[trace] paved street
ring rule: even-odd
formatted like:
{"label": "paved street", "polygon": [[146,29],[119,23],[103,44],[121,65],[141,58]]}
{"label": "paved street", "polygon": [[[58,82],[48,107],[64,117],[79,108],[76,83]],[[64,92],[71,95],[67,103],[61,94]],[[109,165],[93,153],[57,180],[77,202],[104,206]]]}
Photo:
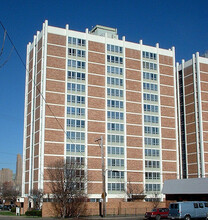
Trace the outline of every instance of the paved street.
{"label": "paved street", "polygon": [[[103,219],[110,220],[137,220],[135,219],[140,220],[144,219],[143,218],[143,216],[123,216],[107,217],[103,218],[98,216],[95,216],[91,217],[83,217],[78,219],[81,220],[85,220],[83,219],[90,220],[99,220]],[[16,216],[1,216],[0,214],[0,220],[2,219],[3,220],[11,220],[9,219],[14,220],[12,219],[20,220],[31,219],[29,220],[33,219],[32,217],[28,217]],[[61,218],[36,218],[36,216],[34,219],[50,220],[59,219]]]}
{"label": "paved street", "polygon": [[[33,219],[33,218],[34,217],[29,217],[15,216],[1,216],[0,214],[0,220],[2,219],[3,220],[11,220],[9,219],[14,220],[22,220],[31,219],[29,220]],[[36,220],[40,219],[49,220],[53,220],[57,218],[37,218],[35,217],[34,219],[38,219]]]}

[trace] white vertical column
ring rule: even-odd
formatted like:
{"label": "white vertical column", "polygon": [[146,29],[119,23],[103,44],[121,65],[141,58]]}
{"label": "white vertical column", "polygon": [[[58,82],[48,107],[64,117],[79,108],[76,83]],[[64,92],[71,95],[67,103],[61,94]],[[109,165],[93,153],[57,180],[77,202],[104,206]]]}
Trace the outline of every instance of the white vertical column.
{"label": "white vertical column", "polygon": [[[85,85],[86,90],[84,91],[86,91],[85,98],[86,96],[85,101],[86,99],[85,106],[85,170],[86,176],[88,176],[88,172],[87,174],[88,168],[87,170],[88,164],[88,159],[87,161],[88,155],[88,134],[87,136],[88,132],[88,55],[89,41],[88,36],[89,38],[88,34],[89,32],[87,28],[86,31],[86,70],[85,75],[86,75],[85,79],[85,83],[86,87]],[[85,191],[87,195],[87,189],[88,191],[87,184],[86,182],[86,188],[85,186],[86,191]]]}
{"label": "white vertical column", "polygon": [[192,58],[192,63],[193,77],[193,81],[194,97],[194,105],[195,117],[195,121],[196,137],[196,143],[197,159],[197,166],[198,174],[198,178],[200,178],[201,171],[200,156],[200,142],[198,132],[199,126],[198,128],[199,124],[198,117],[199,112],[198,114],[197,96],[197,87],[198,89],[197,85],[196,72],[196,63],[195,56],[193,53]]}
{"label": "white vertical column", "polygon": [[30,159],[29,184],[29,190],[28,194],[30,195],[30,193],[33,188],[34,170],[34,152],[35,134],[35,121],[36,95],[36,78],[37,60],[36,55],[37,51],[36,50],[37,38],[38,37],[34,36],[33,45],[33,59],[32,78],[32,82],[31,101],[31,127],[30,146]]}
{"label": "white vertical column", "polygon": [[201,93],[201,88],[200,71],[199,54],[197,51],[196,56],[196,70],[197,78],[198,98],[198,105],[199,123],[199,132],[200,138],[199,136],[200,141],[199,146],[200,147],[199,152],[201,154],[199,158],[200,161],[199,162],[198,166],[201,165],[201,170],[200,177],[205,177],[205,171],[204,156],[204,152],[203,135],[203,129],[202,110]]}
{"label": "white vertical column", "polygon": [[183,104],[184,102],[183,109],[184,107],[183,111],[184,109],[184,128],[185,142],[185,146],[186,162],[186,172],[187,178],[189,178],[188,173],[189,173],[188,170],[188,163],[187,148],[187,140],[186,125],[186,109],[185,94],[186,96],[185,91],[184,76],[184,60],[182,60],[181,68],[182,70],[182,81],[183,87],[182,85],[183,93]]}
{"label": "white vertical column", "polygon": [[[160,155],[160,190],[162,189],[163,181],[163,168],[162,170],[163,165],[162,150],[163,152],[162,145],[162,136],[161,119],[161,100],[160,96],[161,98],[160,89],[160,65],[159,54],[160,56],[159,51],[159,43],[156,44],[157,54],[157,72],[158,78],[157,76],[158,80],[157,84],[158,86],[158,107],[159,113],[158,111],[159,115],[159,141],[160,145],[159,149]],[[160,192],[160,197],[164,196],[161,193]]]}
{"label": "white vertical column", "polygon": [[[42,147],[42,131],[41,127],[42,119],[42,108],[41,101],[42,85],[42,77],[41,75],[40,85],[37,87],[39,87],[39,91],[37,92],[39,92],[40,100],[39,109],[40,113],[39,120],[39,143],[38,141],[39,147],[39,151],[38,158],[39,156],[38,165],[38,189],[40,189],[41,181],[41,171],[42,159],[42,155],[41,151]],[[42,35],[43,34],[38,31],[37,34],[37,55],[38,53],[40,48],[39,47],[39,42],[41,38]],[[43,73],[43,61],[41,57],[41,69],[39,73],[40,74],[42,75]],[[38,83],[36,81],[36,87]],[[39,72],[36,72],[36,76],[38,73]],[[42,40],[43,42],[43,38],[42,36]],[[43,51],[42,49],[42,53],[43,55]],[[42,46],[43,48],[43,45]],[[37,61],[38,63],[38,60]]]}
{"label": "white vertical column", "polygon": [[[125,36],[122,37],[123,43],[123,77],[124,93],[123,91],[124,97],[124,128],[124,179],[125,187],[124,185],[125,191],[125,192],[127,192],[128,189],[127,188],[128,179],[127,178],[128,175],[127,170],[127,135],[126,128],[127,130],[126,117],[126,59]],[[127,193],[126,193],[125,194],[125,201],[127,201]]]}
{"label": "white vertical column", "polygon": [[[179,173],[179,177],[181,180],[183,176],[182,173],[183,175],[182,164],[182,148],[181,144],[182,140],[181,139],[181,122],[180,118],[181,120],[180,103],[180,91],[179,74],[179,64],[177,61],[176,66],[176,73],[175,71],[176,77],[176,82],[177,90],[176,88],[177,96],[177,109],[178,117],[174,118],[178,120],[178,123],[176,129],[178,130],[179,136],[178,135],[179,145],[177,152],[176,150],[177,154],[177,165],[179,170],[180,168]],[[177,139],[176,140],[177,142]]]}
{"label": "white vertical column", "polygon": [[68,74],[68,39],[69,35],[68,34],[69,26],[67,23],[66,27],[65,32],[66,30],[66,35],[65,33],[66,39],[66,48],[65,59],[66,57],[65,66],[65,98],[64,115],[64,160],[66,163],[66,152],[67,136],[66,134],[67,130],[67,122],[66,124],[67,118],[67,90]]}
{"label": "white vertical column", "polygon": [[40,133],[41,131],[41,145],[40,143],[41,159],[40,157],[41,162],[40,173],[39,188],[42,189],[44,188],[44,155],[45,137],[45,110],[46,104],[44,98],[45,100],[46,94],[46,75],[47,67],[46,69],[47,63],[47,45],[48,27],[48,22],[47,19],[43,25],[42,42],[42,68],[41,75],[42,73],[41,80],[41,89],[42,95],[40,98],[40,102],[42,107],[41,116]]}
{"label": "white vertical column", "polygon": [[28,124],[27,119],[28,110],[27,112],[28,98],[28,89],[29,71],[29,56],[31,45],[31,43],[30,42],[27,46],[27,50],[26,65],[26,71],[25,88],[25,95],[24,112],[24,128],[23,145],[23,153],[22,162],[23,160],[22,169],[22,196],[25,196],[25,174],[26,166],[26,146],[27,128]]}
{"label": "white vertical column", "polygon": [[107,106],[107,33],[105,33],[105,155],[104,153],[105,157],[105,165],[106,163],[105,170],[105,182],[106,186],[105,187],[107,195],[106,198],[106,202],[108,202],[108,175],[106,173],[108,172],[106,172],[108,168],[108,162],[107,164],[108,158],[108,153],[107,148],[108,144],[107,139],[108,132],[107,127],[107,123],[108,119],[107,114],[108,107]]}
{"label": "white vertical column", "polygon": [[146,183],[145,174],[145,140],[144,123],[144,108],[143,91],[143,42],[144,41],[140,40],[140,55],[141,59],[140,57],[141,63],[141,103],[142,107],[141,105],[142,115],[141,113],[142,119],[142,134],[143,140],[142,138],[143,154],[143,170],[142,168],[143,176],[143,184],[144,192],[146,191],[145,187]]}
{"label": "white vertical column", "polygon": [[[177,139],[182,137],[180,136],[178,136],[178,125],[177,116],[179,112],[178,110],[180,110],[177,108],[181,106],[179,105],[177,105],[177,95],[180,95],[176,92],[178,92],[179,87],[177,86],[178,80],[178,67],[177,65],[177,69],[176,71],[175,62],[175,47],[172,47],[173,59],[173,71],[174,85],[174,89],[175,93],[174,91],[175,113],[175,126],[176,142],[176,161],[177,171],[177,175],[176,177],[178,180],[179,176],[179,160],[178,155],[179,157],[178,150],[179,152],[178,140],[180,139]],[[176,88],[178,87],[178,89]]]}

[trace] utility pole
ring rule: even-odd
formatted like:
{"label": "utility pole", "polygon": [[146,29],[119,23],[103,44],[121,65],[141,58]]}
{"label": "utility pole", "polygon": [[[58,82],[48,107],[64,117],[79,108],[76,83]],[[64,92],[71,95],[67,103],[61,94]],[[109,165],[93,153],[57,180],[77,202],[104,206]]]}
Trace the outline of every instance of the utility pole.
{"label": "utility pole", "polygon": [[103,136],[100,137],[102,138],[95,140],[96,142],[100,141],[100,142],[99,146],[101,147],[101,151],[102,163],[102,175],[103,191],[102,195],[103,201],[103,217],[107,216],[106,215],[106,183],[105,172],[105,168],[104,153],[103,140]]}

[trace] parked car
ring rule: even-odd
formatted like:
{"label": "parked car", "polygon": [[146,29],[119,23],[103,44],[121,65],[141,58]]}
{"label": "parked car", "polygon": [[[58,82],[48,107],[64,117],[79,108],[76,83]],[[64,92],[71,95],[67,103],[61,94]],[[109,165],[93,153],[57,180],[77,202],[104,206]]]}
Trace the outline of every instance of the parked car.
{"label": "parked car", "polygon": [[173,219],[180,219],[189,220],[193,218],[203,218],[207,219],[208,217],[208,202],[202,201],[188,201],[186,202],[182,202],[170,203],[169,208],[169,213],[168,218]]}
{"label": "parked car", "polygon": [[11,209],[11,205],[4,205],[2,209],[2,210],[6,210],[10,211]]}
{"label": "parked car", "polygon": [[145,214],[145,218],[148,219],[155,218],[153,219],[160,220],[162,218],[168,218],[169,209],[167,208],[155,208],[150,212],[146,212]]}
{"label": "parked car", "polygon": [[4,209],[3,208],[3,204],[0,204],[0,210]]}

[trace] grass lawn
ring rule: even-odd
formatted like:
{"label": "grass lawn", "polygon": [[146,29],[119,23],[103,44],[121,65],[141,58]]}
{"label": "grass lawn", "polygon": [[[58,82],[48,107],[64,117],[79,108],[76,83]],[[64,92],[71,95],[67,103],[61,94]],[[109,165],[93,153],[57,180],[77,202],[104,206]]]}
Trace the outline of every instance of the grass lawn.
{"label": "grass lawn", "polygon": [[9,211],[0,211],[0,215],[11,216],[15,216],[17,214]]}

